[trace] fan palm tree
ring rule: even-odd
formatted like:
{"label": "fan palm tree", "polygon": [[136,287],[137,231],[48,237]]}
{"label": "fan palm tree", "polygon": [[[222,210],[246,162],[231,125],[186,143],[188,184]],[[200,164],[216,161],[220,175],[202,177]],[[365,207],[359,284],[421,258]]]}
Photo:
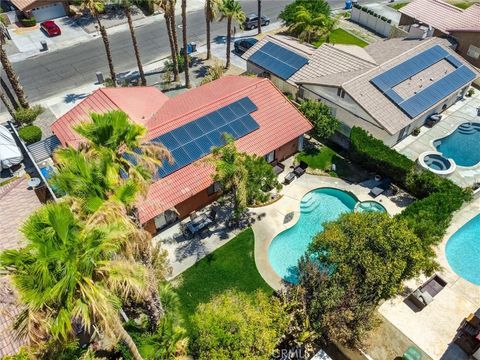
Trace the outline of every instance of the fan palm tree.
{"label": "fan palm tree", "polygon": [[82,0],[83,6],[88,9],[97,22],[100,33],[101,34],[105,49],[109,68],[110,72],[110,75],[113,86],[116,86],[116,76],[114,68],[108,36],[105,28],[101,22],[99,14],[104,8],[104,4],[102,0]]}
{"label": "fan palm tree", "polygon": [[215,19],[217,16],[217,10],[218,0],[206,0],[205,4],[205,8],[206,28],[207,53],[206,59],[209,60],[211,57],[211,24]]}
{"label": "fan palm tree", "polygon": [[[81,325],[84,331],[89,332],[97,328],[106,334],[124,342],[136,360],[142,359],[133,340],[123,327],[119,315],[122,299],[131,296],[138,298],[143,297],[148,286],[148,272],[143,265],[130,261],[126,261],[117,255],[120,247],[129,239],[122,224],[112,222],[107,225],[81,220],[71,209],[67,202],[46,204],[29,217],[21,229],[27,241],[26,247],[18,250],[6,250],[0,256],[0,267],[9,274],[26,308],[19,316],[16,323],[17,331],[32,336],[34,330],[42,329],[47,337],[64,341],[74,336],[73,325]],[[31,325],[36,319],[35,326]]]}
{"label": "fan palm tree", "polygon": [[221,0],[218,6],[218,10],[222,15],[220,21],[226,18],[227,20],[227,36],[226,65],[227,70],[230,66],[231,40],[232,22],[237,22],[241,26],[245,20],[245,13],[243,12],[241,4],[235,0]]}
{"label": "fan palm tree", "polygon": [[113,161],[119,165],[120,172],[123,177],[129,176],[138,181],[146,186],[156,171],[158,166],[161,166],[163,160],[171,161],[171,156],[167,149],[160,143],[150,142],[144,142],[145,136],[147,132],[146,128],[130,121],[127,115],[121,111],[113,111],[102,114],[91,114],[92,122],[82,122],[74,128],[80,135],[87,139],[86,150],[101,153],[107,152],[111,157]]}
{"label": "fan palm tree", "polygon": [[322,14],[314,15],[303,6],[298,6],[294,15],[295,21],[293,24],[288,27],[288,31],[298,37],[301,41],[305,41],[311,43],[324,37],[328,39],[331,32],[335,27],[338,21],[338,18],[332,17]]}
{"label": "fan palm tree", "polygon": [[258,34],[261,34],[262,32],[261,16],[262,10],[261,0],[257,0],[258,19],[257,30],[258,28]]}
{"label": "fan palm tree", "polygon": [[136,36],[134,29],[133,24],[131,13],[132,0],[120,0],[120,3],[124,10],[127,20],[129,27],[130,32],[135,55],[138,68],[140,77],[141,85],[146,87],[146,80],[140,55],[140,51],[138,47]]}
{"label": "fan palm tree", "polygon": [[14,120],[15,116],[15,111],[4,93],[0,89],[0,99],[1,101],[5,106],[10,115]]}
{"label": "fan palm tree", "polygon": [[8,58],[5,47],[3,45],[5,40],[4,33],[3,25],[0,21],[0,62],[11,85],[13,90],[17,97],[18,101],[23,108],[29,108],[29,104],[26,97],[25,93],[22,87],[10,61]]}
{"label": "fan palm tree", "polygon": [[214,148],[212,151],[212,156],[205,161],[212,163],[215,168],[213,179],[221,184],[224,191],[231,193],[233,200],[234,212],[234,217],[237,221],[246,209],[247,203],[247,191],[248,171],[245,165],[245,158],[244,154],[238,152],[235,145],[233,137],[224,133],[225,146]]}
{"label": "fan palm tree", "polygon": [[182,37],[183,47],[184,67],[185,85],[187,88],[191,88],[189,69],[189,56],[187,46],[188,45],[187,40],[187,21],[186,14],[187,0],[182,0],[181,6],[182,8]]}
{"label": "fan palm tree", "polygon": [[164,13],[164,18],[166,26],[169,42],[171,54],[173,67],[173,74],[174,78],[173,81],[179,81],[178,55],[178,46],[176,37],[175,12],[175,0],[156,0],[156,4],[161,8]]}

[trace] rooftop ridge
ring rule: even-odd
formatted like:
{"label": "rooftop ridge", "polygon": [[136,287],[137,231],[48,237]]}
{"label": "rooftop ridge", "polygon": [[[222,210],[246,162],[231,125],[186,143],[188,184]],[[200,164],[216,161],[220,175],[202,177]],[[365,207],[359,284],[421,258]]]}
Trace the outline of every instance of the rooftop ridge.
{"label": "rooftop ridge", "polygon": [[[375,61],[372,62],[365,59],[354,54],[350,53],[346,51],[340,47],[335,46],[335,44],[330,44],[324,43],[326,44],[322,44],[322,46],[324,45],[330,48],[335,50],[347,55],[349,57],[353,57],[369,64],[378,65]],[[349,46],[356,47],[362,50],[364,50],[362,48],[357,45],[352,45],[338,44],[336,45]],[[368,52],[366,53],[370,56],[368,53]],[[373,57],[372,60],[374,60]]]}

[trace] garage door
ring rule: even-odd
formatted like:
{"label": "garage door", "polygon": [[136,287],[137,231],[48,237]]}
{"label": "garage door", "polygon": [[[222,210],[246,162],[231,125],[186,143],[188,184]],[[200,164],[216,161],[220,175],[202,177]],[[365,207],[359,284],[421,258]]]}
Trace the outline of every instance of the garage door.
{"label": "garage door", "polygon": [[43,21],[52,19],[60,17],[66,16],[65,8],[64,7],[62,3],[55,3],[32,9],[32,13],[38,23]]}

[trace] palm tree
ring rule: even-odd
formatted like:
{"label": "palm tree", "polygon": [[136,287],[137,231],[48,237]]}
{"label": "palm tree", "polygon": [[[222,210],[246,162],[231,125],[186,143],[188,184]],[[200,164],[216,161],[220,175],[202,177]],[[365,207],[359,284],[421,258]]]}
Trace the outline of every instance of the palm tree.
{"label": "palm tree", "polygon": [[188,45],[187,40],[187,21],[186,14],[187,0],[182,0],[181,7],[182,5],[182,33],[183,47],[184,67],[185,85],[187,88],[191,88],[190,78],[189,73],[189,56],[187,46]]}
{"label": "palm tree", "polygon": [[258,18],[258,22],[257,26],[258,30],[258,34],[261,34],[262,32],[261,16],[262,10],[261,0],[257,0]]}
{"label": "palm tree", "polygon": [[120,172],[123,176],[127,175],[140,182],[146,186],[161,164],[163,160],[171,161],[171,156],[167,149],[160,143],[148,142],[145,141],[145,136],[147,132],[146,128],[130,121],[127,115],[121,111],[113,111],[102,114],[91,114],[92,122],[82,122],[74,128],[80,135],[87,139],[86,149],[99,153],[107,152],[111,157],[119,166]]}
{"label": "palm tree", "polygon": [[223,0],[219,3],[218,8],[222,16],[220,20],[227,19],[227,45],[226,56],[227,58],[225,67],[228,69],[230,65],[231,39],[232,22],[237,22],[241,26],[245,19],[245,14],[242,9],[241,5],[238,1],[234,0]]}
{"label": "palm tree", "polygon": [[206,28],[207,53],[206,59],[209,60],[211,57],[211,24],[215,19],[217,16],[217,10],[218,0],[206,0],[205,4],[205,8]]}
{"label": "palm tree", "polygon": [[[35,337],[34,332],[40,328],[46,336],[58,340],[64,341],[74,336],[73,326],[78,323],[87,333],[95,327],[102,330],[107,336],[111,336],[125,343],[136,360],[142,359],[134,342],[122,325],[119,315],[122,299],[131,296],[142,298],[148,288],[148,271],[143,265],[130,261],[126,261],[117,255],[122,245],[128,240],[123,224],[111,222],[107,225],[80,219],[67,202],[47,204],[29,217],[21,229],[27,241],[26,247],[18,250],[6,250],[0,256],[0,267],[8,273],[19,293],[20,298],[26,307],[17,319],[16,327],[18,332]],[[31,325],[36,320],[35,326]]]}
{"label": "palm tree", "polygon": [[26,97],[24,90],[19,81],[19,79],[15,72],[11,63],[7,56],[5,48],[3,45],[5,41],[5,36],[3,30],[3,25],[0,21],[0,62],[11,85],[13,90],[17,97],[18,101],[23,108],[29,108],[29,104]]}
{"label": "palm tree", "polygon": [[231,193],[233,201],[234,211],[234,217],[237,221],[245,211],[247,204],[247,191],[248,171],[245,165],[245,154],[237,152],[233,137],[227,134],[224,134],[225,146],[214,148],[212,151],[212,156],[205,161],[212,163],[215,168],[213,179],[221,184],[224,191]]}
{"label": "palm tree", "polygon": [[7,110],[13,119],[15,119],[15,111],[14,109],[8,100],[5,94],[0,89],[0,99],[5,106]]}
{"label": "palm tree", "polygon": [[136,36],[133,25],[132,17],[131,16],[131,12],[132,0],[121,0],[121,4],[124,10],[127,20],[129,27],[132,40],[132,44],[133,46],[137,64],[139,72],[141,83],[142,86],[146,86],[146,80],[140,55],[140,51],[138,47]]}
{"label": "palm tree", "polygon": [[303,6],[298,6],[294,15],[295,21],[293,24],[288,27],[288,31],[297,36],[301,41],[305,41],[311,43],[325,37],[328,39],[331,32],[335,27],[338,21],[338,18],[322,14],[314,15]]}
{"label": "palm tree", "polygon": [[175,0],[157,0],[156,3],[163,10],[164,14],[164,18],[167,30],[167,34],[169,41],[173,67],[173,74],[175,82],[179,80],[178,57],[178,46],[176,37],[175,18]]}
{"label": "palm tree", "polygon": [[104,45],[106,53],[110,74],[111,79],[113,86],[116,86],[116,76],[113,63],[110,46],[107,33],[105,28],[101,22],[99,14],[103,9],[104,5],[103,1],[99,0],[82,0],[84,7],[88,9],[96,20]]}

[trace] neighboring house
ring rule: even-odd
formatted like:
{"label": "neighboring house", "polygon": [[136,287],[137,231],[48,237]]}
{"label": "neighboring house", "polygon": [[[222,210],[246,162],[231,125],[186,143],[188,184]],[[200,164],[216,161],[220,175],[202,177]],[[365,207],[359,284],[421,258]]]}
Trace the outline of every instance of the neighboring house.
{"label": "neighboring house", "polygon": [[412,34],[418,33],[422,25],[432,28],[426,31],[427,36],[432,35],[438,37],[446,37],[453,38],[458,45],[456,51],[474,66],[480,69],[480,3],[473,4],[466,9],[462,9],[441,0],[415,0],[399,10],[402,14],[399,24],[405,28]]}
{"label": "neighboring house", "polygon": [[[408,135],[416,128],[424,124],[430,115],[441,112],[453,104],[478,76],[478,72],[451,50],[446,39],[430,38],[426,40],[396,39],[382,40],[363,48],[353,45],[338,45],[324,44],[312,52],[305,63],[287,77],[284,83],[296,88],[298,97],[306,99],[317,99],[327,104],[341,123],[339,134],[333,139],[346,147],[352,126],[360,126],[391,147]],[[268,54],[257,55],[265,45],[272,41],[269,37],[256,44],[256,51],[247,53],[248,65],[252,69],[255,63],[263,61],[264,67],[272,73],[278,72],[277,66],[282,63],[282,53],[277,50]],[[277,57],[276,61],[261,58]],[[289,45],[285,50],[292,51],[293,46]]]}
{"label": "neighboring house", "polygon": [[10,0],[12,4],[16,7],[19,12],[23,13],[26,17],[34,16],[37,22],[39,23],[44,21],[61,17],[68,15],[68,2],[65,0],[56,1],[58,0]]}
{"label": "neighboring house", "polygon": [[175,161],[174,165],[166,163],[158,172],[160,179],[151,184],[147,197],[138,205],[139,217],[146,229],[153,233],[179,218],[183,218],[217,198],[219,189],[212,179],[214,168],[201,159],[210,153],[212,147],[222,145],[221,134],[226,132],[234,135],[238,150],[263,156],[270,162],[287,158],[303,147],[303,134],[313,128],[309,122],[269,80],[265,79],[237,76],[226,76],[218,80],[188,91],[170,99],[154,87],[104,88],[96,91],[55,122],[52,126],[52,130],[64,146],[78,146],[83,140],[73,129],[74,125],[82,121],[89,121],[91,112],[103,113],[111,110],[120,109],[127,113],[132,121],[147,127],[149,140],[161,142],[169,149]]}

